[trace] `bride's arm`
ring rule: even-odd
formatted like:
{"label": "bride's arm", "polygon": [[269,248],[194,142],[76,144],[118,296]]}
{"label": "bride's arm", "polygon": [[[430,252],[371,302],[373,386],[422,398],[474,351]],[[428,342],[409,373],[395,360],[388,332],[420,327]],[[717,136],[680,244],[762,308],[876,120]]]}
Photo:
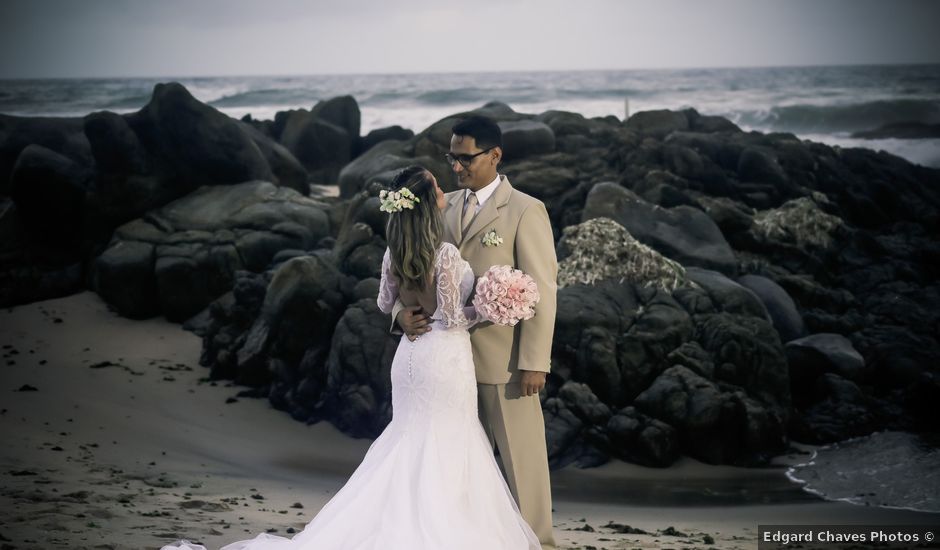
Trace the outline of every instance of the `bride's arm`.
{"label": "bride's arm", "polygon": [[[390,250],[387,248],[384,255],[381,272],[380,285],[377,300],[377,305],[382,312],[387,314],[392,313],[396,309],[401,310],[401,304],[399,300],[399,289],[397,279],[391,274],[390,265]],[[395,321],[395,314],[393,314],[393,329],[397,324]]]}
{"label": "bride's arm", "polygon": [[468,322],[467,328],[469,328],[480,322],[484,321],[483,317],[479,313],[475,307],[471,305],[472,306],[463,306],[463,313]]}

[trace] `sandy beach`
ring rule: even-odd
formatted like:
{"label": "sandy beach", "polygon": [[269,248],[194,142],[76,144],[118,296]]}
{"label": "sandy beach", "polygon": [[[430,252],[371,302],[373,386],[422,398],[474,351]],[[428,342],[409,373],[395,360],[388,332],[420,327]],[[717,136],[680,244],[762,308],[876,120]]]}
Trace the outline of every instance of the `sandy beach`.
{"label": "sandy beach", "polygon": [[[302,529],[355,468],[372,441],[349,438],[326,423],[307,426],[272,408],[266,399],[237,396],[247,388],[207,381],[208,370],[198,365],[200,338],[161,318],[134,322],[115,315],[94,293],[85,293],[7,309],[0,312],[3,393],[0,422],[4,443],[0,457],[0,547],[5,550],[78,549],[156,549],[183,536],[212,548],[265,531],[287,536]],[[757,524],[893,524],[938,523],[940,515],[822,501],[786,479],[784,466],[807,455],[782,456],[775,468],[751,469],[709,466],[687,458],[668,469],[650,469],[616,461],[592,470],[565,469],[553,473],[556,536],[562,549],[705,548],[735,549],[756,548]],[[647,534],[623,533],[628,525]]]}

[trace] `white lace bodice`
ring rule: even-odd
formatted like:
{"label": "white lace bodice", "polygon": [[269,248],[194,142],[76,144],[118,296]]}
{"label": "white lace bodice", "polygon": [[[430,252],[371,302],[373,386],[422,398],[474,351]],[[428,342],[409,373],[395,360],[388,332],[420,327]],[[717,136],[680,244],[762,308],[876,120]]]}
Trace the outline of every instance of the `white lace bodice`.
{"label": "white lace bodice", "polygon": [[[437,308],[430,317],[446,328],[469,328],[478,320],[474,307],[464,307],[473,289],[475,279],[471,266],[461,257],[458,249],[452,243],[442,243],[438,250],[435,260],[435,277]],[[390,261],[390,251],[387,247],[384,255],[377,304],[380,310],[390,314],[399,295],[398,281],[391,272]]]}

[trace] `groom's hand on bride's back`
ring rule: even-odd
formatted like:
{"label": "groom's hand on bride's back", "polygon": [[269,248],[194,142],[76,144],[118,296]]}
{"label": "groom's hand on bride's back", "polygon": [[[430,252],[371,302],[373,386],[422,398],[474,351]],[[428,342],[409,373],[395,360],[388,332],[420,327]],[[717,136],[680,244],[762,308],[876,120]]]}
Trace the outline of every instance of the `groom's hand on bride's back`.
{"label": "groom's hand on bride's back", "polygon": [[410,340],[412,341],[418,336],[431,330],[430,323],[430,316],[419,306],[410,306],[402,309],[396,317],[396,321]]}

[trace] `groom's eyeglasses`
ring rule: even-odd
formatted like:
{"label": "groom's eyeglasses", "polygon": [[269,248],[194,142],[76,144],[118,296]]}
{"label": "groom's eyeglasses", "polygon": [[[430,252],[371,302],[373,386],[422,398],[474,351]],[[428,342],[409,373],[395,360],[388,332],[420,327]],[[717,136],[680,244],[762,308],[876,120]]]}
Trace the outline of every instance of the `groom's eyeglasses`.
{"label": "groom's eyeglasses", "polygon": [[452,166],[455,162],[459,162],[464,168],[468,168],[473,161],[473,159],[495,148],[494,146],[474,154],[466,154],[454,155],[450,153],[446,153],[444,157],[447,163]]}

